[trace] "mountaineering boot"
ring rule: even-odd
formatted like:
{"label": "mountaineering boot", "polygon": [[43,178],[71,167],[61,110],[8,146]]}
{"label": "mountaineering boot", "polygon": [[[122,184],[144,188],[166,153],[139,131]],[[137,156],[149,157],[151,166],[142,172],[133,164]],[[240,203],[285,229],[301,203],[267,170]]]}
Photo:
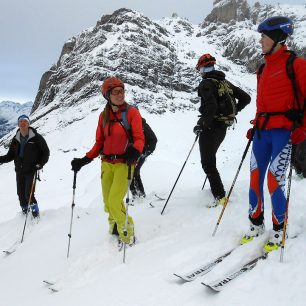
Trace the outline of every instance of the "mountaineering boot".
{"label": "mountaineering boot", "polygon": [[226,202],[227,198],[225,197],[221,197],[223,198],[216,197],[214,201],[206,206],[209,208],[218,207],[216,206],[221,205],[223,206]]}
{"label": "mountaineering boot", "polygon": [[118,239],[118,250],[121,251],[124,245],[124,242],[125,240],[126,245],[129,247],[131,247],[136,244],[136,239],[134,235],[133,236],[129,236],[131,237],[127,240],[125,238],[124,241],[123,241],[119,238]]}
{"label": "mountaineering boot", "polygon": [[255,225],[251,223],[250,222],[250,227],[249,229],[241,239],[240,242],[241,245],[249,242],[253,240],[254,237],[258,237],[258,236],[263,234],[265,230],[265,228],[264,223],[260,225]]}
{"label": "mountaineering boot", "polygon": [[[277,231],[273,229],[270,237],[268,241],[264,246],[263,248],[264,252],[268,253],[272,251],[277,250],[281,244],[283,235],[283,229],[281,229]],[[286,237],[287,239],[287,234]]]}
{"label": "mountaineering boot", "polygon": [[36,218],[40,216],[39,213],[39,208],[37,203],[33,203],[31,204],[30,205],[31,209],[33,218]]}
{"label": "mountaineering boot", "polygon": [[133,246],[135,244],[136,238],[135,240],[134,229],[134,225],[132,224],[128,224],[127,229],[126,236],[124,232],[124,227],[120,228],[117,229],[119,229],[118,246],[119,251],[121,250],[124,244],[124,243],[129,246]]}

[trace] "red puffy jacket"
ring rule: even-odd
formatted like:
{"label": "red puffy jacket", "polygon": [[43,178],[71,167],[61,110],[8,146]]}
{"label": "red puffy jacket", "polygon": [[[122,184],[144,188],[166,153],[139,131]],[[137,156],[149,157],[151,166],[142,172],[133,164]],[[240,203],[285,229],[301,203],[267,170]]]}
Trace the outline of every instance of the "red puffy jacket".
{"label": "red puffy jacket", "polygon": [[[290,54],[289,52],[285,52],[288,48],[284,45],[281,49],[271,55],[265,56],[265,65],[262,73],[258,76],[257,89],[257,109],[255,121],[260,129],[265,121],[265,117],[258,117],[259,113],[268,112],[285,112],[293,108],[294,94],[292,83],[287,74],[286,69],[286,64]],[[306,60],[302,58],[297,58],[294,62],[294,69],[299,96],[299,100],[303,107],[304,100],[306,99]],[[265,129],[280,128],[292,129],[294,123],[284,116],[285,115],[279,115],[271,116],[266,125]],[[306,131],[306,113],[305,111],[303,126]]]}
{"label": "red puffy jacket", "polygon": [[[129,141],[126,132],[122,126],[119,122],[113,122],[112,120],[116,119],[113,113],[110,111],[110,122],[106,123],[103,128],[103,120],[102,113],[100,114],[98,124],[96,131],[96,141],[94,145],[90,151],[86,153],[86,156],[92,159],[96,157],[101,153],[108,155],[120,155],[124,154],[128,145]],[[127,120],[131,128],[131,133],[133,140],[133,145],[140,153],[143,151],[144,143],[144,136],[142,126],[142,119],[138,109],[130,106],[127,112]],[[127,104],[122,104],[116,114],[117,118],[121,119],[122,114],[121,111],[126,109]],[[124,161],[122,159],[108,160],[106,158],[102,158],[102,159],[112,163],[116,163]],[[108,129],[110,124],[110,130]]]}

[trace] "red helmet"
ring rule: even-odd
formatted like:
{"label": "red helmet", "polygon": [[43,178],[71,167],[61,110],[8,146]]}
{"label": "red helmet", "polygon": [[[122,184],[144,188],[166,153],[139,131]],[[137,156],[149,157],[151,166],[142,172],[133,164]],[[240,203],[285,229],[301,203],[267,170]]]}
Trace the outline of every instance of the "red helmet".
{"label": "red helmet", "polygon": [[196,68],[198,70],[202,67],[209,66],[213,66],[216,62],[216,58],[209,54],[205,54],[201,56],[198,61]]}
{"label": "red helmet", "polygon": [[107,99],[107,96],[110,91],[114,88],[118,87],[122,87],[124,90],[124,83],[118,78],[114,77],[110,77],[106,79],[105,79],[101,87],[101,92],[103,96]]}

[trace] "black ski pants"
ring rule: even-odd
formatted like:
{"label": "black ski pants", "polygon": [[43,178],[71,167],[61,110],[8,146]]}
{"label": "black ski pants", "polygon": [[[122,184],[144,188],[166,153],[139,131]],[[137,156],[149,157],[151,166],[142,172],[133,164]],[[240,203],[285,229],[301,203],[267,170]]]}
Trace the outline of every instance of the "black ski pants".
{"label": "black ski pants", "polygon": [[[23,207],[27,207],[29,202],[29,199],[30,195],[35,172],[25,173],[22,172],[24,171],[17,171],[16,174],[17,194],[19,198],[20,206]],[[31,199],[30,204],[37,203],[34,193],[35,189],[35,181],[34,183],[34,188]]]}
{"label": "black ski pants", "polygon": [[147,156],[145,155],[141,155],[134,170],[134,175],[131,184],[130,189],[133,196],[141,196],[145,197],[146,196],[143,185],[142,180],[140,174],[141,167],[142,167],[145,161]]}
{"label": "black ski pants", "polygon": [[227,127],[225,124],[216,122],[212,124],[212,125],[209,129],[205,128],[201,133],[199,137],[199,145],[201,157],[201,161],[202,167],[208,178],[213,196],[216,198],[221,198],[225,196],[225,192],[223,184],[216,166],[216,154],[219,147],[225,138]]}

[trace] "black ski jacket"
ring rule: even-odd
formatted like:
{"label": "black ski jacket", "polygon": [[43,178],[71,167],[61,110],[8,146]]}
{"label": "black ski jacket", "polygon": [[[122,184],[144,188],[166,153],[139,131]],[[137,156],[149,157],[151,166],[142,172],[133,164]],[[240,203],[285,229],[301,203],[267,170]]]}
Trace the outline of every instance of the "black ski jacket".
{"label": "black ski jacket", "polygon": [[[204,74],[203,79],[198,87],[198,94],[201,98],[201,105],[199,109],[203,119],[206,126],[210,126],[213,122],[214,118],[217,114],[218,106],[218,93],[217,88],[213,81],[208,79],[213,79],[221,81],[225,80],[225,74],[221,71],[215,70]],[[233,91],[234,98],[238,100],[237,105],[237,112],[241,111],[246,105],[250,103],[251,98],[246,92],[227,81]]]}
{"label": "black ski jacket", "polygon": [[47,163],[50,154],[49,149],[45,140],[33,127],[29,127],[29,136],[26,144],[25,145],[23,158],[19,158],[20,142],[20,130],[17,131],[16,134],[12,140],[7,154],[3,156],[0,156],[0,163],[7,163],[14,160],[15,166],[15,171],[19,172],[23,171],[25,173],[32,172],[36,172],[36,166],[38,163],[42,167]]}

